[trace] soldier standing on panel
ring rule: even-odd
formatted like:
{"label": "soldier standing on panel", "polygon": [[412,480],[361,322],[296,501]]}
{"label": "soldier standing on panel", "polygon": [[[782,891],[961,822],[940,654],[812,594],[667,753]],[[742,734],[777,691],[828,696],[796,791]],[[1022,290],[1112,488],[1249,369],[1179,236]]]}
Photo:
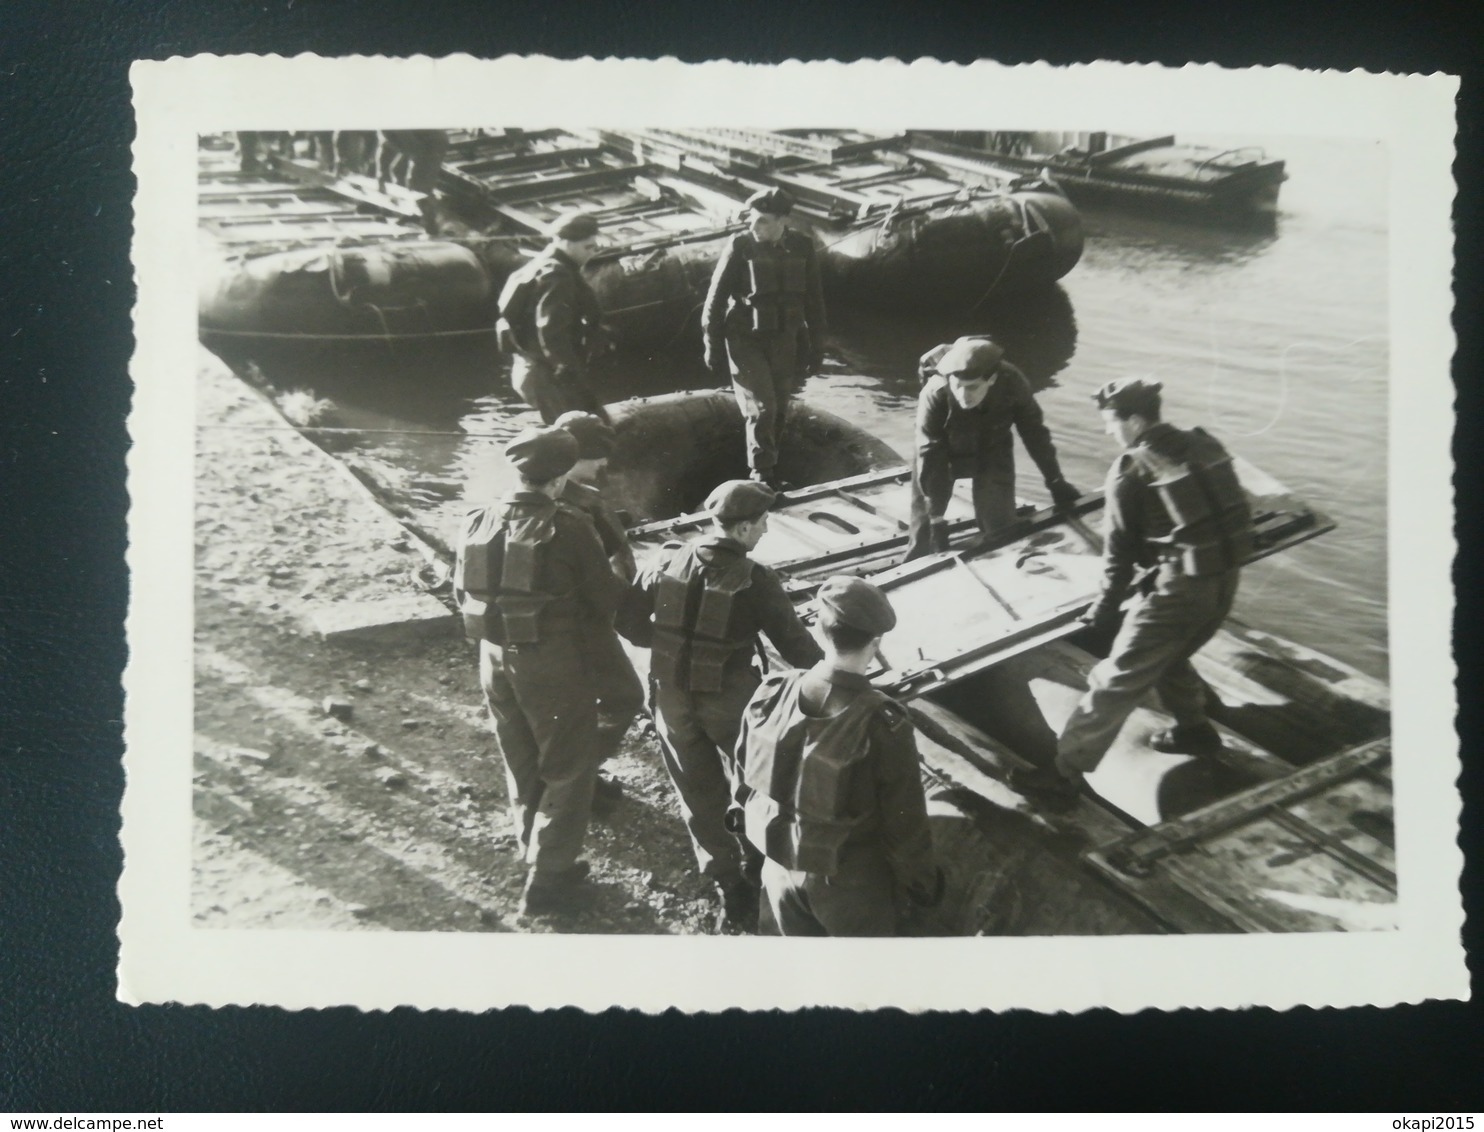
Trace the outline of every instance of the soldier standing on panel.
{"label": "soldier standing on panel", "polygon": [[1002,348],[987,337],[964,337],[928,352],[919,363],[919,373],[927,379],[918,398],[909,544],[903,562],[948,548],[945,514],[956,479],[972,479],[974,509],[982,537],[988,537],[1013,522],[1016,516],[1013,426],[1044,478],[1055,505],[1071,506],[1080,494],[1062,475],[1055,447],[1026,377],[1004,358]]}
{"label": "soldier standing on panel", "polygon": [[499,301],[502,316],[497,326],[502,350],[514,354],[511,382],[517,394],[536,410],[548,425],[567,411],[588,411],[606,422],[608,414],[588,384],[589,359],[606,346],[597,299],[581,272],[598,248],[599,223],[594,216],[577,211],[557,218],[547,227],[551,242],[540,255],[514,272],[504,284]]}
{"label": "soldier standing on panel", "polygon": [[[560,502],[585,515],[593,524],[615,576],[624,588],[633,581],[637,565],[622,522],[605,501],[599,486],[616,441],[614,429],[590,413],[570,412],[558,418],[553,427],[567,430],[578,441],[578,459],[568,476]],[[615,754],[630,725],[644,707],[644,692],[638,676],[612,628],[594,635],[587,643],[599,707],[599,764]],[[623,789],[615,779],[600,774],[596,786],[595,811],[602,815],[620,799]]]}
{"label": "soldier standing on panel", "polygon": [[773,673],[765,679],[745,711],[738,751],[740,766],[736,797],[747,839],[764,857],[762,884],[781,934],[788,936],[887,936],[897,934],[899,897],[924,907],[941,902],[945,878],[935,863],[913,727],[904,707],[871,686],[867,677],[883,635],[896,625],[896,616],[883,591],[860,578],[836,576],[818,589],[819,627],[827,647],[827,656],[810,670]]}
{"label": "soldier standing on panel", "polygon": [[1224,446],[1200,428],[1182,430],[1161,421],[1161,384],[1134,378],[1107,383],[1094,395],[1107,431],[1125,449],[1111,467],[1106,484],[1106,536],[1101,596],[1083,618],[1089,624],[1111,627],[1128,592],[1138,590],[1107,657],[1091,670],[1088,690],[1068,720],[1059,739],[1055,769],[1039,768],[1013,776],[1012,783],[1061,806],[1074,802],[1085,774],[1096,769],[1135,706],[1154,687],[1177,725],[1152,737],[1150,746],[1159,751],[1209,755],[1220,750],[1222,741],[1206,714],[1207,689],[1189,660],[1217,631],[1232,608],[1243,563],[1251,551],[1253,531],[1249,504]]}
{"label": "soldier standing on panel", "polygon": [[[407,159],[409,167],[405,180],[406,187],[419,194],[418,205],[425,231],[431,236],[438,236],[440,229],[437,214],[435,193],[448,145],[447,133],[443,130],[388,130],[381,133],[390,148]],[[389,173],[390,161],[384,161],[378,171],[383,185]]]}
{"label": "soldier standing on panel", "polygon": [[512,440],[504,454],[520,475],[521,487],[500,504],[472,511],[464,523],[455,570],[455,587],[467,634],[480,642],[480,677],[503,757],[519,846],[530,867],[521,905],[522,915],[577,911],[591,896],[587,862],[577,860],[588,824],[598,766],[596,696],[583,641],[609,631],[620,590],[590,522],[557,503],[578,453],[577,440],[564,430],[529,429]]}
{"label": "soldier standing on panel", "polygon": [[756,883],[740,842],[725,824],[734,785],[734,755],[743,710],[761,680],[752,661],[764,633],[791,666],[812,665],[823,653],[799,619],[775,572],[747,556],[767,530],[767,512],[776,495],[769,487],[749,480],[732,480],[717,487],[705,503],[714,523],[714,533],[687,545],[674,544],[657,565],[641,572],[622,603],[618,630],[637,645],[651,649],[651,703],[667,769],[672,777],[701,872],[717,885],[720,899],[719,931],[755,931],[758,906]]}
{"label": "soldier standing on panel", "polygon": [[789,400],[806,375],[821,363],[825,328],[825,313],[816,251],[809,237],[785,226],[794,201],[781,189],[757,192],[747,202],[750,231],[733,237],[716,265],[704,307],[703,326],[706,366],[718,374],[729,359],[733,390],[746,423],[747,459],[753,478],[777,488],[776,463]]}

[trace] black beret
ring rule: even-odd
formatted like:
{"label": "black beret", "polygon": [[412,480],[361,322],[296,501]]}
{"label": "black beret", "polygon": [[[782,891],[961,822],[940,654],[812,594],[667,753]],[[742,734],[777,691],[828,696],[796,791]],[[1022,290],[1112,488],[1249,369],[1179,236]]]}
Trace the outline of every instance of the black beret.
{"label": "black beret", "polygon": [[588,239],[598,235],[600,228],[598,220],[588,212],[577,211],[559,214],[548,223],[546,233],[549,238],[577,241]]}
{"label": "black beret", "polygon": [[822,607],[832,612],[838,622],[875,635],[882,635],[893,629],[897,623],[896,614],[883,590],[859,577],[840,575],[827,579],[819,588],[817,598]]}
{"label": "black beret", "polygon": [[1160,407],[1162,383],[1138,377],[1128,377],[1107,382],[1094,393],[1093,398],[1099,409],[1110,409],[1122,414],[1135,413],[1142,415],[1158,412]]}
{"label": "black beret", "polygon": [[603,459],[611,456],[616,444],[616,434],[613,428],[594,414],[580,411],[571,411],[557,418],[551,427],[566,430],[576,438],[579,450],[578,460]]}
{"label": "black beret", "polygon": [[774,188],[759,191],[750,196],[745,203],[749,210],[760,213],[782,217],[789,215],[795,205],[791,195],[781,188]]}
{"label": "black beret", "polygon": [[764,484],[753,480],[739,479],[724,482],[713,490],[706,500],[704,506],[714,519],[724,523],[755,519],[767,512],[776,499],[776,493]]}
{"label": "black beret", "polygon": [[513,439],[505,449],[505,457],[523,478],[534,483],[546,483],[571,470],[578,458],[578,442],[572,434],[564,429],[548,428],[528,428]]}

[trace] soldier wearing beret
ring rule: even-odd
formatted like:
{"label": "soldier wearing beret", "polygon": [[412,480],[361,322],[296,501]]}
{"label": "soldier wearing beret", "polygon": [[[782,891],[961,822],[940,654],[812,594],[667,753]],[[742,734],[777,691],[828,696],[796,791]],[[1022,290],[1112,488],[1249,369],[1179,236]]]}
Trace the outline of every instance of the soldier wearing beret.
{"label": "soldier wearing beret", "polygon": [[599,764],[595,684],[584,641],[610,630],[621,587],[610,568],[590,521],[557,503],[578,453],[577,441],[563,429],[529,429],[515,438],[504,453],[520,476],[521,487],[496,506],[476,509],[464,520],[453,580],[467,635],[479,642],[481,680],[503,758],[520,851],[530,866],[521,906],[524,915],[578,911],[590,897],[586,862],[577,859],[587,828]]}
{"label": "soldier wearing beret", "polygon": [[909,544],[904,562],[948,547],[944,517],[956,479],[971,478],[975,513],[981,536],[988,537],[1016,519],[1013,426],[1043,476],[1054,503],[1061,507],[1074,504],[1080,494],[1062,475],[1055,447],[1027,379],[1016,366],[1004,360],[1004,350],[987,337],[964,337],[928,352],[920,361],[919,372],[926,380],[918,400]]}
{"label": "soldier wearing beret", "polygon": [[704,306],[703,327],[706,366],[719,374],[728,361],[733,390],[746,423],[747,462],[755,479],[779,487],[777,475],[778,448],[789,401],[807,373],[821,363],[825,328],[825,312],[817,257],[810,237],[788,228],[785,222],[794,202],[781,188],[755,193],[747,202],[749,231],[733,237],[716,265]]}
{"label": "soldier wearing beret", "polygon": [[690,544],[670,546],[657,564],[641,572],[622,603],[617,628],[634,644],[651,649],[651,703],[666,765],[672,778],[701,872],[717,885],[720,904],[718,929],[729,933],[754,930],[758,907],[756,882],[739,842],[725,825],[733,784],[733,760],[742,712],[761,679],[752,663],[764,633],[789,665],[812,665],[823,653],[802,623],[775,572],[747,556],[767,530],[767,512],[776,498],[773,490],[751,480],[734,480],[721,484],[705,502],[713,522],[713,533]]}
{"label": "soldier wearing beret", "polygon": [[882,590],[859,578],[840,576],[825,581],[818,593],[819,627],[828,651],[811,670],[773,673],[763,681],[745,711],[738,751],[740,766],[736,797],[746,838],[765,858],[761,881],[779,930],[786,936],[885,936],[897,934],[900,897],[925,907],[940,902],[944,876],[935,863],[913,727],[904,708],[871,686],[867,676],[883,636],[896,625],[896,615]]}
{"label": "soldier wearing beret", "polygon": [[588,382],[589,361],[606,346],[597,299],[581,272],[598,249],[599,224],[590,213],[577,212],[558,216],[548,227],[549,245],[540,255],[511,274],[500,294],[501,319],[497,325],[502,348],[513,355],[512,384],[516,392],[550,424],[566,411],[587,411],[606,421],[608,414]]}
{"label": "soldier wearing beret", "polygon": [[[600,485],[617,438],[612,426],[590,413],[570,412],[559,417],[553,427],[567,430],[578,442],[578,459],[569,473],[560,503],[584,515],[594,526],[615,575],[625,588],[635,577],[636,565],[624,524],[604,500]],[[643,687],[614,631],[595,633],[586,643],[599,703],[599,762],[615,754],[626,732],[644,705]],[[618,781],[600,774],[596,788],[596,801],[600,815],[622,795]]]}
{"label": "soldier wearing beret", "polygon": [[1251,508],[1225,447],[1200,428],[1183,430],[1161,420],[1161,384],[1134,377],[1108,383],[1094,395],[1108,433],[1125,449],[1112,465],[1106,483],[1104,574],[1100,596],[1083,619],[1091,625],[1113,627],[1126,598],[1135,593],[1108,656],[1091,670],[1088,689],[1062,729],[1054,768],[1039,768],[1014,776],[1014,784],[1059,805],[1073,804],[1085,774],[1096,769],[1131,712],[1153,688],[1176,723],[1150,739],[1155,751],[1201,755],[1219,752],[1223,743],[1206,714],[1207,688],[1189,660],[1216,633],[1232,608],[1242,565],[1253,550]]}

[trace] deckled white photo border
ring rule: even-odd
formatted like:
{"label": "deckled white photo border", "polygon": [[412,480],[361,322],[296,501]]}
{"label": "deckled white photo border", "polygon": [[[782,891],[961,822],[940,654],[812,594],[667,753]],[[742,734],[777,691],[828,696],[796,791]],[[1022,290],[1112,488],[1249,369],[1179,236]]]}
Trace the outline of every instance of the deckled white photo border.
{"label": "deckled white photo border", "polygon": [[[129,609],[119,997],[127,1002],[485,1009],[506,1006],[707,1010],[804,1007],[1057,1010],[1380,1004],[1467,997],[1468,976],[1462,947],[1452,617],[1452,235],[1455,78],[1267,68],[947,65],[930,62],[738,64],[537,59],[326,59],[304,56],[175,59],[134,65],[136,338],[128,466],[131,602]],[[1257,936],[843,940],[194,929],[190,926],[194,385],[196,370],[195,206],[197,134],[235,129],[717,124],[883,128],[1105,129],[1119,133],[1330,135],[1384,140],[1390,155],[1390,634],[1399,909],[1398,931]]]}

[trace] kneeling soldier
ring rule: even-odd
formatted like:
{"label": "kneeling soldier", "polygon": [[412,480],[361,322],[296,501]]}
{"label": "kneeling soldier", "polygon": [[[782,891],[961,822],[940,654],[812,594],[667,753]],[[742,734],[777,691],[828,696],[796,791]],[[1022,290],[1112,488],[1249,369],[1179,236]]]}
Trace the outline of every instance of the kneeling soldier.
{"label": "kneeling soldier", "polygon": [[557,503],[578,453],[577,441],[565,430],[530,429],[515,438],[504,453],[521,477],[521,488],[498,505],[473,511],[464,523],[455,571],[455,587],[468,635],[479,641],[481,680],[503,758],[520,848],[530,867],[521,906],[522,914],[575,911],[592,893],[584,884],[588,863],[577,860],[588,824],[598,766],[596,692],[583,641],[610,630],[620,588],[590,522]]}
{"label": "kneeling soldier", "polygon": [[753,930],[757,921],[757,890],[747,871],[741,844],[725,825],[733,787],[735,750],[743,710],[761,680],[752,663],[762,632],[790,665],[811,665],[823,652],[800,621],[775,572],[747,556],[767,530],[767,512],[776,497],[771,488],[747,479],[720,484],[706,501],[716,532],[688,545],[674,545],[659,564],[642,572],[625,598],[618,622],[619,631],[639,646],[651,648],[651,697],[665,763],[674,783],[701,872],[717,884],[721,905],[718,929],[729,932]]}
{"label": "kneeling soldier", "polygon": [[927,907],[942,900],[944,876],[935,863],[913,727],[904,708],[871,686],[866,676],[883,636],[896,625],[896,616],[883,591],[859,578],[839,576],[830,579],[818,590],[819,624],[828,652],[810,671],[775,672],[766,678],[746,709],[738,750],[740,779],[736,794],[747,840],[766,857],[761,879],[775,919],[783,936],[887,936],[897,934],[898,896]]}
{"label": "kneeling soldier", "polygon": [[[626,587],[635,578],[636,562],[622,522],[605,501],[599,486],[617,438],[612,427],[591,413],[569,412],[558,418],[553,426],[570,432],[578,442],[578,460],[570,472],[560,502],[583,514],[593,523],[616,578]],[[599,764],[615,754],[630,725],[644,707],[644,690],[616,634],[611,630],[596,633],[586,642],[599,706]],[[622,797],[622,788],[615,779],[600,775],[596,785],[595,810],[601,817]]]}

